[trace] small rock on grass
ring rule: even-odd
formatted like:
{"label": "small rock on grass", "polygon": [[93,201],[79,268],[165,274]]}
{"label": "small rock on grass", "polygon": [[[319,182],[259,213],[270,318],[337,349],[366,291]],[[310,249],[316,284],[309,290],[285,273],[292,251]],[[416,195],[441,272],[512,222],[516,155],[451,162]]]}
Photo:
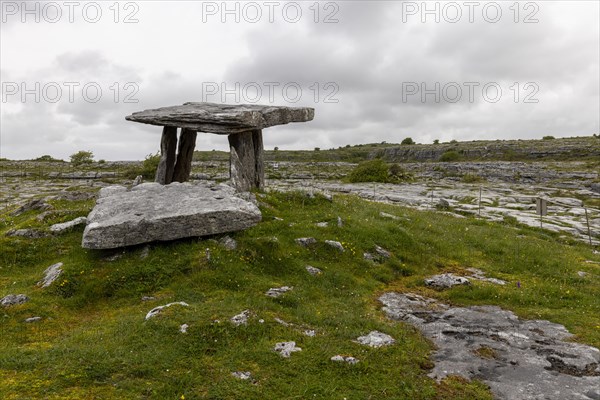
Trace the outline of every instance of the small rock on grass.
{"label": "small rock on grass", "polygon": [[317,241],[315,238],[311,237],[308,237],[304,238],[299,238],[295,239],[295,242],[300,245],[304,247],[307,247],[313,244],[317,243]]}
{"label": "small rock on grass", "polygon": [[303,334],[308,337],[315,337],[316,335],[316,334],[315,330],[309,329],[303,331]]}
{"label": "small rock on grass", "polygon": [[156,316],[161,313],[163,309],[170,307],[174,305],[180,305],[186,307],[190,305],[184,302],[175,302],[164,305],[156,307],[149,311],[144,319],[147,320]]}
{"label": "small rock on grass", "polygon": [[292,352],[298,352],[303,350],[297,346],[296,348],[296,344],[293,340],[288,342],[282,342],[276,343],[274,347],[274,351],[278,352],[281,356],[285,358],[289,358]]}
{"label": "small rock on grass", "polygon": [[62,269],[63,263],[59,262],[48,267],[44,272],[44,276],[41,281],[36,284],[42,288],[47,288],[59,278],[63,271]]}
{"label": "small rock on grass", "polygon": [[458,276],[450,273],[436,275],[424,280],[426,285],[441,289],[451,288],[451,287],[459,285],[468,285],[471,283],[467,278]]}
{"label": "small rock on grass", "polygon": [[32,323],[37,322],[42,320],[42,317],[37,316],[35,317],[31,317],[24,320],[25,323]]}
{"label": "small rock on grass", "polygon": [[276,298],[293,289],[293,287],[283,286],[284,287],[274,288],[270,288],[265,294],[270,297]]}
{"label": "small rock on grass", "polygon": [[188,330],[189,326],[188,324],[182,324],[179,329],[180,332],[184,334],[188,333],[187,332],[187,328]]}
{"label": "small rock on grass", "polygon": [[7,307],[15,305],[19,305],[29,301],[29,299],[27,295],[21,294],[13,295],[15,294],[10,294],[0,299],[0,303],[3,307]]}
{"label": "small rock on grass", "polygon": [[43,231],[32,229],[20,229],[16,230],[9,230],[6,234],[6,236],[13,237],[22,237],[32,239],[36,239],[46,237],[50,236],[49,235],[49,234]]}
{"label": "small rock on grass", "polygon": [[225,236],[219,240],[219,244],[224,248],[231,251],[237,249],[237,241],[229,236]]}
{"label": "small rock on grass", "polygon": [[357,342],[361,344],[366,345],[370,347],[377,348],[390,345],[396,342],[391,336],[381,332],[377,331],[372,331],[365,336],[361,336],[357,338]]}
{"label": "small rock on grass", "polygon": [[380,257],[388,259],[391,257],[391,253],[383,248],[377,245],[375,245],[375,251]]}
{"label": "small rock on grass", "polygon": [[382,213],[381,211],[379,215],[382,217],[387,218],[394,220],[400,220],[401,218],[391,214],[383,212]]}
{"label": "small rock on grass", "polygon": [[149,255],[150,251],[150,247],[149,245],[145,245],[142,249],[140,253],[140,259],[146,259]]}
{"label": "small rock on grass", "polygon": [[320,222],[315,225],[318,227],[324,228],[328,227],[329,223],[327,222]]}
{"label": "small rock on grass", "polygon": [[322,273],[322,270],[318,268],[308,265],[304,267],[310,275],[316,276]]}
{"label": "small rock on grass", "polygon": [[359,362],[359,360],[351,356],[347,356],[338,355],[331,357],[331,359],[329,360],[336,362],[345,362],[351,365],[353,365]]}
{"label": "small rock on grass", "polygon": [[586,272],[582,271],[578,271],[577,274],[580,277],[584,277],[588,274]]}
{"label": "small rock on grass", "polygon": [[341,228],[341,226],[342,228],[344,224],[343,223],[343,219],[342,221],[341,217],[338,216],[337,219],[337,226]]}
{"label": "small rock on grass", "polygon": [[251,311],[247,309],[236,315],[229,319],[234,326],[247,325],[248,320],[251,315]]}
{"label": "small rock on grass", "polygon": [[87,222],[87,218],[85,217],[79,217],[75,219],[67,222],[55,224],[51,226],[50,227],[50,231],[54,233],[61,233],[66,231],[76,226],[86,224]]}
{"label": "small rock on grass", "polygon": [[244,371],[235,371],[237,372],[232,372],[232,376],[239,379],[244,380],[250,380],[252,376],[251,373],[252,372]]}
{"label": "small rock on grass", "polygon": [[340,252],[344,252],[344,248],[342,244],[340,242],[336,241],[329,240],[325,240],[325,243],[330,246],[340,251]]}

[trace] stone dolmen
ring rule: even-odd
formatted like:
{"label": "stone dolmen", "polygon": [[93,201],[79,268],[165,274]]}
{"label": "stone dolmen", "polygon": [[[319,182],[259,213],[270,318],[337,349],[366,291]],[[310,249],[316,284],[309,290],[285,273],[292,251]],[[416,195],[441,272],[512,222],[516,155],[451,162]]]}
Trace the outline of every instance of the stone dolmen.
{"label": "stone dolmen", "polygon": [[[230,175],[233,186],[240,191],[248,191],[254,188],[262,189],[264,183],[263,146],[262,129],[273,126],[297,122],[311,121],[314,116],[314,109],[258,105],[232,105],[189,102],[179,106],[166,107],[138,112],[126,117],[127,120],[142,123],[163,126],[161,145],[161,158],[155,181],[161,184],[168,184],[174,181],[183,183],[189,179],[197,132],[204,132],[228,136],[230,147]],[[177,133],[178,127],[181,129],[178,144]]]}
{"label": "stone dolmen", "polygon": [[[87,218],[87,225],[83,234],[82,247],[93,249],[110,249],[157,241],[166,241],[189,237],[205,236],[242,230],[256,225],[261,219],[260,209],[242,193],[264,187],[263,146],[262,129],[276,125],[313,120],[314,114],[313,108],[297,108],[254,105],[228,105],[209,103],[186,103],[180,106],[167,107],[135,113],[125,118],[131,121],[163,126],[161,145],[161,157],[154,183],[143,183],[130,189],[123,186],[112,186],[101,189],[96,205]],[[228,135],[230,147],[230,173],[232,186],[207,182],[187,183],[190,175],[197,132],[203,132]],[[182,129],[178,140],[177,129]]]}

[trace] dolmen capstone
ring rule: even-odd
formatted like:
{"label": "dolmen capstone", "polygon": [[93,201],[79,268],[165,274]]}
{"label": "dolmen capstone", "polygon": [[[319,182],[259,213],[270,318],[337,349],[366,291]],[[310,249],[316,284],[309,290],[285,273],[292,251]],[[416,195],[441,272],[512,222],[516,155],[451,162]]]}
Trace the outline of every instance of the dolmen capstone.
{"label": "dolmen capstone", "polygon": [[261,212],[255,204],[240,197],[234,188],[223,184],[214,184],[203,182],[194,184],[174,182],[168,185],[162,185],[158,183],[144,183],[129,189],[123,186],[111,186],[101,189],[95,206],[87,218],[87,224],[83,234],[82,247],[90,249],[110,249],[157,241],[167,241],[190,237],[198,237],[242,230],[252,227],[261,221]]}

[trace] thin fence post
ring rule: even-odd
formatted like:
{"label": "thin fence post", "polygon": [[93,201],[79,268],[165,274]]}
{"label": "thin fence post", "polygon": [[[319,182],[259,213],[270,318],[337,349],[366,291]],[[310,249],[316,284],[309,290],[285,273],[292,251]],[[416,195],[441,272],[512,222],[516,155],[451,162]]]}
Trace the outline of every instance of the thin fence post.
{"label": "thin fence post", "polygon": [[593,246],[592,241],[591,235],[591,231],[589,221],[587,208],[584,207],[585,213],[586,221],[588,232],[588,234],[590,246]]}
{"label": "thin fence post", "polygon": [[481,208],[482,192],[482,186],[480,186],[479,195],[479,205],[478,214],[480,217],[481,213]]}

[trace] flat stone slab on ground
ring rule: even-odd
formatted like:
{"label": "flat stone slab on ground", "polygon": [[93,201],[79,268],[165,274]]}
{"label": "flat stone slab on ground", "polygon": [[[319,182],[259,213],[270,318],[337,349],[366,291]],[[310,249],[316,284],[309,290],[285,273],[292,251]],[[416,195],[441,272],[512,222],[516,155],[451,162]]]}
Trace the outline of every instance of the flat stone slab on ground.
{"label": "flat stone slab on ground", "polygon": [[470,283],[469,279],[449,273],[444,274],[436,275],[424,280],[426,285],[441,289],[451,288],[451,287],[459,285],[469,285]]}
{"label": "flat stone slab on ground", "polygon": [[314,109],[303,107],[291,107],[256,105],[232,105],[212,103],[189,102],[182,105],[152,109],[134,113],[125,118],[130,121],[162,126],[172,126],[190,129],[195,131],[219,134],[227,134],[244,132],[256,129],[261,129],[277,125],[287,124],[291,122],[304,122],[311,121],[314,117]]}
{"label": "flat stone slab on ground", "polygon": [[390,292],[381,296],[379,300],[389,318],[408,322],[419,328],[424,335],[433,342],[437,349],[433,357],[435,365],[429,376],[438,380],[450,375],[457,375],[470,379],[479,379],[489,385],[495,398],[502,400],[525,399],[571,399],[588,400],[600,398],[600,351],[594,347],[566,341],[573,336],[561,325],[542,320],[521,320],[511,312],[492,306],[450,307],[434,300],[410,293],[403,294]]}
{"label": "flat stone slab on ground", "polygon": [[377,331],[370,331],[367,335],[358,337],[357,340],[358,343],[372,347],[377,348],[390,345],[395,343],[395,339],[388,335],[384,333]]}
{"label": "flat stone slab on ground", "polygon": [[101,190],[96,205],[88,217],[88,223],[83,234],[82,247],[93,249],[110,249],[157,241],[166,241],[189,237],[197,237],[243,230],[258,224],[261,219],[261,213],[257,206],[236,196],[235,189],[223,184],[217,185],[205,183],[192,184],[175,182],[168,185],[161,185],[157,183],[143,183],[129,190],[122,186],[110,186]]}
{"label": "flat stone slab on ground", "polygon": [[3,307],[7,307],[15,305],[17,305],[22,304],[30,300],[29,299],[27,295],[21,294],[13,295],[15,294],[10,294],[0,299],[0,303]]}

